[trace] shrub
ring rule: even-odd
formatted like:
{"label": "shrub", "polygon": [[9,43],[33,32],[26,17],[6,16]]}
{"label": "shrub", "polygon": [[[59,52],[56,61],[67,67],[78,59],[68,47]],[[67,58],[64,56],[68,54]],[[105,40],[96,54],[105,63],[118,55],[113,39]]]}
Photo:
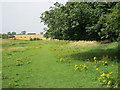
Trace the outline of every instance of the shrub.
{"label": "shrub", "polygon": [[37,40],[37,38],[32,39],[35,40]]}
{"label": "shrub", "polygon": [[35,38],[38,40],[40,40],[40,38]]}
{"label": "shrub", "polygon": [[8,35],[4,34],[2,34],[2,38],[4,39],[8,39]]}
{"label": "shrub", "polygon": [[30,41],[33,41],[32,37],[31,39],[30,37]]}

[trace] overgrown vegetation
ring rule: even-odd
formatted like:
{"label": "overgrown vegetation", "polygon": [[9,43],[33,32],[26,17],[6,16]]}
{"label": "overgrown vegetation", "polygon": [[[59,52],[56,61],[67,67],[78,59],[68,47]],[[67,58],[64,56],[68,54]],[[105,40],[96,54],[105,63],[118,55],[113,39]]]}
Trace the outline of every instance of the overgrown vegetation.
{"label": "overgrown vegetation", "polygon": [[41,16],[41,22],[44,22],[45,25],[47,25],[46,33],[45,36],[48,37],[57,39],[68,40],[104,40],[106,39],[112,41],[119,41],[120,33],[120,2],[88,2],[90,3],[84,2],[68,2],[64,5],[61,4],[57,2],[54,5],[54,7],[49,7],[52,8],[48,11],[45,11]]}

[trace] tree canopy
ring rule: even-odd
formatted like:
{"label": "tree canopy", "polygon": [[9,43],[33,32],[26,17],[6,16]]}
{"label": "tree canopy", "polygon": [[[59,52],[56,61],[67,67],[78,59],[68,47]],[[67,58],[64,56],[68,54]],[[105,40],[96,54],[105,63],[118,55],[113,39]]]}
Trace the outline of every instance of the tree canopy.
{"label": "tree canopy", "polygon": [[40,18],[41,18],[41,22],[44,22],[45,25],[47,25],[47,27],[45,36],[48,37],[55,39],[70,40],[103,40],[107,39],[112,40],[119,40],[120,32],[119,34],[120,28],[120,2],[88,2],[90,3],[84,2],[68,2],[64,5],[61,4],[57,2],[54,5],[54,7],[50,7],[50,10],[43,13],[42,14]]}

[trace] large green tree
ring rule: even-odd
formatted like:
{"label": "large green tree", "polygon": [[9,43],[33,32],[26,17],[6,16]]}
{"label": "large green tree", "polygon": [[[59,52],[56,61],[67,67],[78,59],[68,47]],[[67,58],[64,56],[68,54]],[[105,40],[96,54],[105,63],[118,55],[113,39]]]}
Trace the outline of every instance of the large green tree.
{"label": "large green tree", "polygon": [[[109,2],[105,3],[107,2],[99,3],[101,2],[93,2],[89,3],[85,2],[68,2],[64,5],[60,4],[58,2],[54,4],[54,7],[50,7],[52,8],[48,11],[45,11],[41,16],[41,22],[44,22],[45,26],[46,24],[48,28],[46,29],[47,31],[45,35],[46,37],[57,38],[55,39],[73,40],[99,40],[103,38],[103,37],[100,31],[104,31],[105,25],[104,28],[102,24],[105,24],[106,22],[110,23],[106,20],[109,19],[110,19],[111,14],[113,14],[113,11],[110,9],[113,9],[114,6],[117,7],[120,5],[116,6],[116,2],[111,3]],[[107,19],[105,18],[106,14],[108,18]],[[108,37],[107,35],[106,37]]]}
{"label": "large green tree", "polygon": [[86,3],[72,2],[67,2],[65,6],[62,5],[58,3],[56,4],[55,2],[55,7],[52,7],[51,10],[47,11],[44,12],[41,17],[42,21],[43,22],[48,26],[47,35],[48,36],[52,38],[63,39],[70,40],[74,40],[87,39],[87,34],[85,28],[87,24],[92,24],[96,22],[96,21],[97,20],[92,18],[96,18],[96,14],[95,14],[93,9]]}
{"label": "large green tree", "polygon": [[120,39],[120,2],[118,2],[113,8],[109,9],[110,13],[106,13],[101,15],[99,18],[99,19],[96,24],[89,28],[88,26],[88,30],[92,29],[90,30],[93,30],[88,32],[97,32],[98,34],[101,38],[101,40],[103,40],[107,39],[113,41],[119,41]]}

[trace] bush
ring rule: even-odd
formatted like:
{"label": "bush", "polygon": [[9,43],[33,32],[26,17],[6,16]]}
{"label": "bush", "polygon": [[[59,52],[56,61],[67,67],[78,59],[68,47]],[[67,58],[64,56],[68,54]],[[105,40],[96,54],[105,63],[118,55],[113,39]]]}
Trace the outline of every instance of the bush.
{"label": "bush", "polygon": [[4,39],[8,39],[8,35],[4,34],[2,34],[2,38]]}
{"label": "bush", "polygon": [[40,40],[40,38],[37,38],[37,40]]}
{"label": "bush", "polygon": [[37,38],[34,38],[34,40],[37,40]]}
{"label": "bush", "polygon": [[37,40],[41,40],[43,39],[37,38],[30,38],[30,41]]}
{"label": "bush", "polygon": [[30,41],[33,41],[32,37],[31,39],[30,37]]}

